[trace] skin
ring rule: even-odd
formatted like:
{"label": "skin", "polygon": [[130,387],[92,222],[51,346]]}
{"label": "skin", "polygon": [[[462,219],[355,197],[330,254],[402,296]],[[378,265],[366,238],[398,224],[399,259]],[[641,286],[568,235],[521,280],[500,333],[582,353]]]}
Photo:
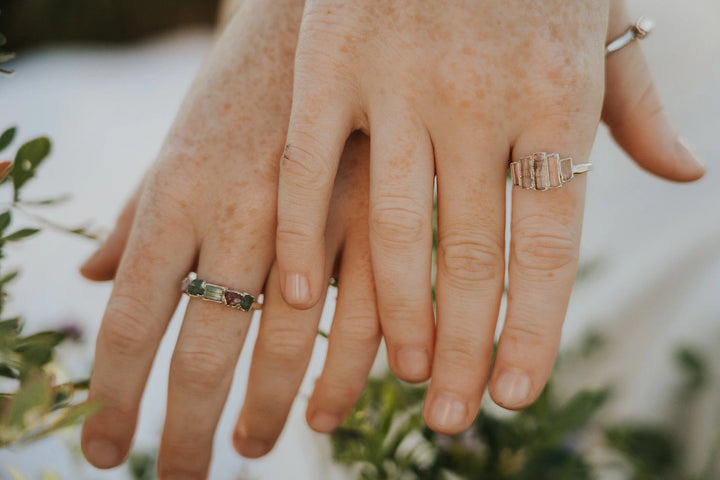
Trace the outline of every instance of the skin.
{"label": "skin", "polygon": [[[103,402],[105,409],[85,422],[81,446],[90,463],[101,468],[115,467],[126,458],[136,425],[140,400],[156,349],[180,297],[179,282],[191,269],[210,281],[254,293],[265,292],[265,302],[259,334],[254,349],[250,381],[234,440],[239,452],[250,457],[260,456],[272,447],[284,424],[310,358],[322,307],[296,312],[281,299],[274,260],[274,237],[278,160],[282,151],[291,102],[292,58],[303,5],[288,1],[278,10],[264,9],[262,0],[245,3],[220,37],[191,90],[156,162],[120,216],[116,228],[101,249],[82,267],[82,273],[93,280],[116,280],[99,333],[89,399]],[[318,382],[308,412],[317,404],[348,414],[362,390],[380,341],[367,233],[369,140],[359,133],[348,140],[325,239],[328,257],[334,259],[325,275],[328,281],[332,273],[340,282],[335,319],[330,334],[327,366]],[[252,315],[203,301],[190,300],[170,368],[167,413],[159,453],[159,478],[206,478],[215,429],[227,395]]]}
{"label": "skin", "polygon": [[[358,399],[378,347],[382,324],[392,368],[406,380],[422,380],[433,371],[425,411],[427,423],[439,432],[454,433],[466,429],[476,414],[486,382],[503,276],[505,170],[510,151],[571,151],[579,162],[587,157],[601,113],[618,142],[648,171],[679,182],[699,178],[704,170],[682,146],[666,120],[637,42],[605,61],[592,49],[621,33],[630,22],[621,3],[615,2],[598,14],[584,1],[560,17],[577,20],[584,28],[564,40],[573,46],[552,45],[553,63],[544,63],[547,49],[504,35],[506,42],[490,47],[494,19],[502,24],[504,7],[494,6],[478,28],[440,28],[452,19],[442,12],[435,30],[433,16],[419,11],[413,20],[435,31],[432,46],[423,44],[412,21],[394,24],[402,36],[386,31],[396,10],[386,8],[366,33],[379,36],[372,42],[341,41],[350,31],[323,32],[338,23],[318,23],[318,29],[302,26],[301,43],[311,32],[340,47],[333,54],[351,56],[362,65],[338,64],[320,76],[308,47],[294,55],[304,5],[298,0],[236,2],[214,48],[191,89],[155,164],[127,205],[109,239],[81,269],[86,278],[116,281],[98,338],[90,399],[103,401],[107,408],[84,423],[82,446],[87,459],[99,468],[120,465],[130,448],[142,393],[157,346],[179,299],[179,281],[192,269],[210,281],[266,296],[246,394],[233,439],[239,453],[256,458],[270,451],[281,431],[310,359],[329,275],[339,278],[339,292],[326,363],[307,407],[308,424],[317,431],[328,432],[340,425]],[[553,362],[576,266],[586,175],[558,190],[546,192],[513,191],[509,310],[490,384],[492,399],[509,408],[528,406],[542,389]],[[166,421],[160,447],[159,478],[206,478],[214,435],[251,316],[207,302],[191,299],[172,360]],[[330,207],[316,217],[308,213],[322,202],[293,193],[307,211],[294,223],[287,208],[288,181],[312,167],[323,136],[298,135],[298,126],[324,125],[332,133],[337,126],[321,115],[350,112],[332,103],[337,95],[354,101],[361,90],[364,103],[378,106],[358,124],[374,138],[356,134],[340,145],[331,175],[321,180],[296,177],[298,184],[322,193]],[[312,271],[311,300],[300,309],[280,291],[297,251],[275,250],[276,208],[284,216],[277,239],[287,247],[292,225],[313,266],[326,265],[321,272]],[[429,222],[433,170],[438,174],[440,245],[438,272],[438,323],[435,329],[429,300]],[[538,65],[541,81],[531,82],[512,55]],[[521,382],[503,382],[502,373],[527,373],[529,389],[520,399]],[[312,109],[306,97],[310,79],[326,89]],[[370,64],[363,48],[391,47]],[[399,354],[403,347],[419,347],[428,361]],[[313,20],[319,2],[306,6],[304,21]],[[424,65],[412,65],[413,52],[423,48]],[[299,71],[295,78],[295,105],[292,87],[294,57]],[[448,10],[463,19],[468,13],[455,6]],[[537,110],[539,120],[530,122],[524,112]],[[581,74],[571,69],[578,63],[588,68]],[[399,74],[388,70],[387,62],[397,65]],[[607,87],[603,102],[603,73]]]}
{"label": "skin", "polygon": [[[503,0],[451,2],[307,0],[296,53],[294,95],[286,148],[281,161],[278,200],[277,256],[284,299],[298,309],[311,308],[322,294],[324,257],[322,239],[330,193],[344,140],[351,131],[360,130],[371,136],[369,228],[379,313],[391,368],[407,382],[431,379],[423,413],[430,428],[453,435],[467,428],[476,415],[488,377],[496,325],[505,277],[506,170],[509,162],[541,150],[573,156],[576,164],[587,162],[602,114],[619,143],[647,170],[676,181],[700,179],[705,170],[684,147],[666,121],[637,43],[605,60],[604,44],[631,24],[622,2],[547,0]],[[526,407],[539,396],[552,368],[577,267],[587,175],[580,175],[562,188],[541,192],[513,188],[508,271],[508,309],[488,385],[493,401],[511,410]],[[439,246],[437,266],[437,316],[430,302],[433,182],[437,175]]]}

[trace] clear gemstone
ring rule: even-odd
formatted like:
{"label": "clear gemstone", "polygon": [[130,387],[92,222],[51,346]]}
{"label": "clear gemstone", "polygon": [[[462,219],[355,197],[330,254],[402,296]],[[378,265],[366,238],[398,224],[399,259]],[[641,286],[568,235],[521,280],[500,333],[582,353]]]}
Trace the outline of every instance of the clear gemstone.
{"label": "clear gemstone", "polygon": [[533,188],[533,157],[525,157],[520,160],[521,168],[521,186],[524,188]]}
{"label": "clear gemstone", "polygon": [[568,182],[573,178],[572,165],[572,158],[566,158],[561,160],[560,161],[560,168],[561,178],[563,182]]}
{"label": "clear gemstone", "polygon": [[512,179],[512,184],[515,185],[520,185],[521,172],[520,171],[520,164],[516,162],[512,162],[510,166],[511,175]]}
{"label": "clear gemstone", "polygon": [[534,167],[535,189],[543,191],[549,189],[549,182],[548,167],[545,153],[540,154],[535,154],[534,161]]}
{"label": "clear gemstone", "polygon": [[203,295],[203,298],[210,301],[218,302],[222,303],[224,298],[225,288],[216,285],[208,284]]}
{"label": "clear gemstone", "polygon": [[549,179],[549,187],[558,187],[562,185],[559,162],[559,154],[555,153],[547,156],[547,160]]}

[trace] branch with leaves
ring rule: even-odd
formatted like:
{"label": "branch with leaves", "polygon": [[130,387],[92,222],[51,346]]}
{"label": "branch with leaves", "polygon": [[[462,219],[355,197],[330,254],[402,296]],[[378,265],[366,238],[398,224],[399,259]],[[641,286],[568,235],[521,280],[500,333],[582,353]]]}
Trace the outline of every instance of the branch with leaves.
{"label": "branch with leaves", "polygon": [[[2,384],[13,387],[0,392],[0,447],[21,443],[32,442],[78,422],[98,409],[99,405],[73,401],[76,391],[87,390],[87,380],[57,383],[52,362],[56,348],[69,337],[72,332],[47,331],[22,336],[22,322],[20,318],[2,318],[7,296],[6,288],[18,276],[18,271],[5,272],[0,263],[0,376],[5,378]],[[9,242],[22,241],[38,233],[40,228],[30,228],[12,229],[12,210],[23,206],[21,195],[23,188],[35,175],[38,167],[48,156],[51,150],[50,140],[45,137],[39,137],[21,145],[12,161],[0,161],[0,187],[11,184],[13,201],[5,211],[0,212],[0,260],[4,259],[5,247]],[[0,134],[0,152],[4,151],[14,140],[17,129],[13,127]],[[57,228],[70,232],[76,231],[53,224]],[[55,201],[42,201],[41,205],[51,204]],[[30,205],[35,205],[39,202],[26,202]],[[82,230],[79,234],[87,236]]]}

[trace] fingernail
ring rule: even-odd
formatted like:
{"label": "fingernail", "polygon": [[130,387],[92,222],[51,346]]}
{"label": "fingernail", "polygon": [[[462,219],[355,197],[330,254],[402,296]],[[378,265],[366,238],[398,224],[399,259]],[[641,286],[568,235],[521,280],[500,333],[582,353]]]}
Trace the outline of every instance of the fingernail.
{"label": "fingernail", "polygon": [[402,375],[410,379],[422,380],[426,378],[430,365],[428,353],[425,349],[416,347],[404,347],[398,350],[396,357],[399,369],[401,370]]}
{"label": "fingernail", "polygon": [[240,450],[242,455],[248,458],[257,458],[262,456],[267,453],[268,449],[268,444],[263,441],[255,439],[245,439],[240,442]]}
{"label": "fingernail", "polygon": [[309,302],[309,283],[307,278],[298,274],[288,274],[286,278],[285,292],[288,303],[295,303],[299,304]]}
{"label": "fingernail", "polygon": [[111,468],[117,466],[122,460],[119,448],[113,442],[103,439],[96,439],[88,441],[85,451],[86,456],[93,464],[99,468]]}
{"label": "fingernail", "polygon": [[324,412],[316,412],[312,417],[310,422],[313,429],[322,432],[327,433],[335,429],[339,426],[341,422],[337,416]]}
{"label": "fingernail", "polygon": [[448,430],[456,430],[464,428],[467,415],[467,411],[465,403],[452,396],[445,394],[441,394],[436,397],[431,407],[429,418],[432,427],[437,429]]}
{"label": "fingernail", "polygon": [[689,142],[686,138],[682,137],[678,137],[678,142],[684,150],[684,157],[690,159],[700,166],[704,171],[707,167],[706,164]]}
{"label": "fingernail", "polygon": [[530,394],[530,380],[527,374],[520,370],[512,369],[502,373],[495,384],[493,400],[502,406],[507,407],[513,407],[522,405],[527,401]]}

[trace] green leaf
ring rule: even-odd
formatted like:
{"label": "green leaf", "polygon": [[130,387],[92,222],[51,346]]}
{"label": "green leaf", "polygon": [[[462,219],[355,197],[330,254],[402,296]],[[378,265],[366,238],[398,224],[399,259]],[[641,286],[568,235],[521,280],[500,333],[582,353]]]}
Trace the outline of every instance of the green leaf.
{"label": "green leaf", "polygon": [[36,228],[26,228],[15,232],[7,236],[0,239],[0,241],[17,241],[31,236],[39,232],[40,230]]}
{"label": "green leaf", "polygon": [[0,63],[4,63],[11,60],[15,58],[15,54],[11,52],[0,52]]}
{"label": "green leaf", "polygon": [[78,424],[83,419],[97,412],[101,409],[101,404],[97,402],[85,402],[80,404],[74,405],[63,409],[54,419],[50,425],[36,433],[30,435],[23,438],[23,442],[27,443],[36,441],[60,430]]}
{"label": "green leaf", "polygon": [[66,202],[70,200],[72,196],[68,194],[59,197],[37,200],[24,200],[20,203],[24,206],[43,206],[54,205]]}
{"label": "green leaf", "polygon": [[10,335],[19,335],[22,327],[21,321],[19,317],[12,318],[0,321],[0,338],[5,338]]}
{"label": "green leaf", "polygon": [[36,169],[39,165],[49,154],[51,150],[51,141],[46,137],[41,137],[30,141],[21,146],[16,155],[15,161],[15,165],[11,174],[13,178],[14,194],[14,200],[19,201],[19,192],[22,187],[28,180],[34,176]]}
{"label": "green leaf", "polygon": [[693,393],[699,391],[707,384],[708,375],[708,368],[705,360],[701,354],[695,350],[687,347],[680,347],[675,354],[675,359],[678,366],[681,370],[685,378],[687,386],[685,390]]}
{"label": "green leaf", "polygon": [[4,364],[0,364],[0,377],[15,379],[19,378],[19,376],[18,372],[13,369],[9,366]]}
{"label": "green leaf", "polygon": [[0,135],[0,151],[1,151],[8,147],[12,142],[15,136],[17,129],[16,127],[10,127],[1,134]]}
{"label": "green leaf", "polygon": [[52,359],[55,347],[63,341],[66,337],[64,333],[55,331],[42,332],[26,337],[18,339],[16,350],[23,357],[24,367],[29,368],[36,367],[40,367],[46,364]]}
{"label": "green leaf", "polygon": [[10,211],[7,211],[0,214],[0,235],[2,234],[9,225],[11,221],[11,215]]}
{"label": "green leaf", "polygon": [[37,374],[28,380],[22,383],[20,388],[13,396],[11,406],[2,422],[3,427],[16,428],[32,427],[32,425],[39,416],[49,411],[52,401],[52,393],[50,383],[48,378],[41,374]]}
{"label": "green leaf", "polygon": [[668,432],[655,427],[645,426],[623,426],[606,430],[606,439],[613,448],[623,455],[633,464],[643,472],[652,473],[659,476],[647,478],[659,478],[660,474],[670,471],[678,464],[678,448],[672,435]]}
{"label": "green leaf", "polygon": [[7,42],[7,38],[3,35],[5,34],[0,33],[0,46],[4,46]]}
{"label": "green leaf", "polygon": [[19,271],[16,270],[9,273],[1,277],[0,278],[0,289],[4,287],[5,285],[13,280],[19,275]]}

